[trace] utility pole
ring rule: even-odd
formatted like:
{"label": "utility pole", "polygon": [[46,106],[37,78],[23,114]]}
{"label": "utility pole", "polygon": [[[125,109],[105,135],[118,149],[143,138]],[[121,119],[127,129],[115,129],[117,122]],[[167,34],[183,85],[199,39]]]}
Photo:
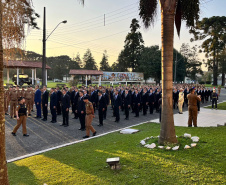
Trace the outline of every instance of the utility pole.
{"label": "utility pole", "polygon": [[46,9],[44,6],[44,13],[43,28],[43,50],[42,65],[42,86],[46,86]]}
{"label": "utility pole", "polygon": [[174,79],[174,83],[176,83],[176,70],[177,58],[177,52],[176,50],[176,55],[175,66],[175,70]]}

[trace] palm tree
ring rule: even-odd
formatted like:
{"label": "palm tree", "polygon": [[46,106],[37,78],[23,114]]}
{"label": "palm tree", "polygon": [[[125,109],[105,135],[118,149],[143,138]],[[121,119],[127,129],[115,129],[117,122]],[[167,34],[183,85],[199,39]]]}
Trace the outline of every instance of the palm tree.
{"label": "palm tree", "polygon": [[[173,56],[174,22],[176,25],[178,36],[180,33],[181,21],[185,20],[188,27],[194,27],[194,22],[198,20],[199,16],[199,0],[159,0],[161,9],[161,29],[162,51],[162,114],[160,135],[159,140],[159,144],[177,143],[177,140],[175,132],[173,114],[173,101],[172,96],[173,74]],[[147,28],[153,23],[157,12],[158,0],[140,0],[139,14],[146,28]]]}
{"label": "palm tree", "polygon": [[[177,143],[174,125],[173,113],[172,102],[173,104],[172,96],[173,74],[173,50],[174,28],[174,21],[177,28],[178,35],[180,34],[181,22],[183,20],[185,20],[188,27],[194,27],[195,21],[198,21],[199,17],[199,8],[200,0],[159,0],[161,8],[161,27],[162,49],[162,114],[160,135],[159,140],[159,144],[173,143]],[[140,0],[140,12],[139,14],[143,21],[146,28],[148,28],[154,21],[156,14],[157,10],[158,0]],[[83,5],[85,0],[80,0]]]}

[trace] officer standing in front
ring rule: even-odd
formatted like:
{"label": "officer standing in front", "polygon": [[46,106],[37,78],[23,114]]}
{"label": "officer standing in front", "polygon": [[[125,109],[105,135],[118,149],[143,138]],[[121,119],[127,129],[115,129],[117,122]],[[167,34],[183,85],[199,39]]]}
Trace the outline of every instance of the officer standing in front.
{"label": "officer standing in front", "polygon": [[27,133],[26,125],[27,113],[27,109],[25,104],[25,100],[24,97],[20,97],[19,100],[19,104],[16,109],[16,112],[17,124],[14,128],[12,134],[14,136],[16,136],[16,133],[19,128],[21,125],[22,123],[22,129],[23,135],[24,137],[28,137],[29,135]]}
{"label": "officer standing in front", "polygon": [[188,127],[192,127],[192,121],[195,128],[196,126],[197,128],[197,117],[198,111],[197,102],[200,102],[201,100],[201,96],[199,95],[198,97],[195,93],[195,89],[192,88],[190,91],[190,93],[188,96],[187,94],[188,102],[189,117],[188,122]]}
{"label": "officer standing in front", "polygon": [[89,138],[90,134],[90,129],[92,132],[94,137],[96,135],[96,131],[93,127],[92,125],[92,121],[95,116],[94,115],[94,111],[92,103],[88,100],[88,97],[84,97],[83,101],[84,101],[86,109],[85,125],[86,127],[86,136],[82,137],[85,138]]}

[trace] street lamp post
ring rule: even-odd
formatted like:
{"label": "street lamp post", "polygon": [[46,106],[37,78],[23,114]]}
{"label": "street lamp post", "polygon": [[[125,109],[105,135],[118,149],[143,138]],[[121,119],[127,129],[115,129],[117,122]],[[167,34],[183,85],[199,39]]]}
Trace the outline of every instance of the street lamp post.
{"label": "street lamp post", "polygon": [[44,13],[43,28],[43,50],[42,65],[42,86],[46,86],[47,85],[46,66],[46,42],[48,39],[61,23],[62,23],[66,24],[67,22],[66,20],[59,23],[55,28],[48,36],[46,39],[46,9],[44,6]]}

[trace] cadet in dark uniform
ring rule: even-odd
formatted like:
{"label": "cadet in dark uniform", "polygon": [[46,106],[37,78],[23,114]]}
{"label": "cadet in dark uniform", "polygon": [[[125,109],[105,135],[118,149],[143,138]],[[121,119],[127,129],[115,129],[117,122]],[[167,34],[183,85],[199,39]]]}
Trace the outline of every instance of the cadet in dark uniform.
{"label": "cadet in dark uniform", "polygon": [[217,111],[217,106],[218,94],[216,93],[216,89],[213,89],[212,98],[212,108],[213,110],[214,106],[215,103],[215,108]]}
{"label": "cadet in dark uniform", "polygon": [[55,89],[53,88],[51,88],[50,104],[50,108],[52,116],[52,120],[51,121],[52,123],[56,123],[57,122],[56,119],[56,112],[57,100],[57,96],[55,92]]}
{"label": "cadet in dark uniform", "polygon": [[77,88],[75,88],[75,93],[74,100],[73,104],[75,112],[74,113],[74,118],[72,119],[78,119],[78,114],[76,110],[77,110],[79,95],[79,93]]}
{"label": "cadet in dark uniform", "polygon": [[107,113],[107,108],[109,104],[109,97],[105,90],[106,89],[103,89],[102,94],[102,95],[105,99],[105,103],[106,103],[104,112],[103,113],[103,118],[105,121]]}
{"label": "cadet in dark uniform", "polygon": [[90,129],[93,134],[94,137],[96,135],[96,131],[93,127],[92,125],[92,121],[95,116],[94,115],[94,111],[92,103],[88,100],[88,97],[84,97],[83,101],[84,101],[86,109],[85,125],[86,127],[86,136],[82,137],[84,138],[88,138],[90,135]]}
{"label": "cadet in dark uniform", "polygon": [[142,102],[143,111],[143,115],[146,115],[147,113],[147,111],[148,97],[147,91],[148,90],[144,89],[141,100]]}
{"label": "cadet in dark uniform", "polygon": [[106,101],[104,97],[102,95],[102,91],[99,91],[98,94],[98,108],[99,122],[98,126],[103,126],[103,113],[105,109]]}
{"label": "cadet in dark uniform", "polygon": [[59,88],[58,86],[57,89],[57,115],[61,115],[61,101],[62,93]]}
{"label": "cadet in dark uniform", "polygon": [[120,120],[120,116],[119,111],[121,107],[121,101],[122,103],[121,97],[118,93],[117,89],[115,92],[114,103],[114,113],[116,118],[115,121],[116,122],[118,123]]}
{"label": "cadet in dark uniform", "polygon": [[124,103],[125,114],[126,118],[124,119],[129,120],[129,111],[131,104],[131,95],[129,94],[127,88],[125,91],[124,98],[122,99],[124,99],[123,103]]}
{"label": "cadet in dark uniform", "polygon": [[46,89],[46,86],[43,86],[43,90],[42,101],[43,115],[43,119],[41,120],[46,121],[47,121],[48,107],[48,100],[49,94]]}
{"label": "cadet in dark uniform", "polygon": [[81,126],[79,129],[79,130],[84,131],[85,131],[85,104],[83,100],[84,96],[84,92],[82,91],[80,91],[79,94],[80,98],[79,96],[78,103],[77,111],[79,118],[79,119]]}
{"label": "cadet in dark uniform", "polygon": [[139,108],[141,101],[140,95],[138,94],[138,90],[135,90],[135,93],[133,99],[134,107],[135,117],[139,117]]}
{"label": "cadet in dark uniform", "polygon": [[63,120],[63,124],[60,126],[68,127],[69,125],[68,117],[69,117],[70,100],[70,98],[68,94],[66,94],[66,89],[63,89],[63,93],[62,97],[61,101],[62,99],[61,105],[62,103],[62,110]]}
{"label": "cadet in dark uniform", "polygon": [[20,97],[19,100],[19,104],[16,108],[16,112],[17,124],[14,128],[12,134],[14,136],[16,136],[16,133],[17,131],[21,125],[22,123],[22,128],[23,136],[28,137],[29,135],[27,133],[26,125],[27,113],[27,109],[25,103],[25,99],[22,97]]}
{"label": "cadet in dark uniform", "polygon": [[188,127],[192,127],[192,121],[195,128],[196,126],[197,128],[197,117],[198,111],[197,102],[200,102],[201,100],[201,96],[199,95],[200,96],[195,95],[195,91],[196,90],[192,89],[191,88],[190,93],[191,94],[187,95],[188,99],[188,106],[189,104],[188,108],[189,112]]}
{"label": "cadet in dark uniform", "polygon": [[148,98],[148,102],[149,106],[150,114],[153,114],[154,102],[154,95],[152,90],[150,90],[149,97]]}
{"label": "cadet in dark uniform", "polygon": [[97,96],[98,96],[96,92],[95,93],[94,88],[92,88],[91,91],[91,95],[90,100],[93,105],[94,111],[95,113],[95,109],[97,105]]}

